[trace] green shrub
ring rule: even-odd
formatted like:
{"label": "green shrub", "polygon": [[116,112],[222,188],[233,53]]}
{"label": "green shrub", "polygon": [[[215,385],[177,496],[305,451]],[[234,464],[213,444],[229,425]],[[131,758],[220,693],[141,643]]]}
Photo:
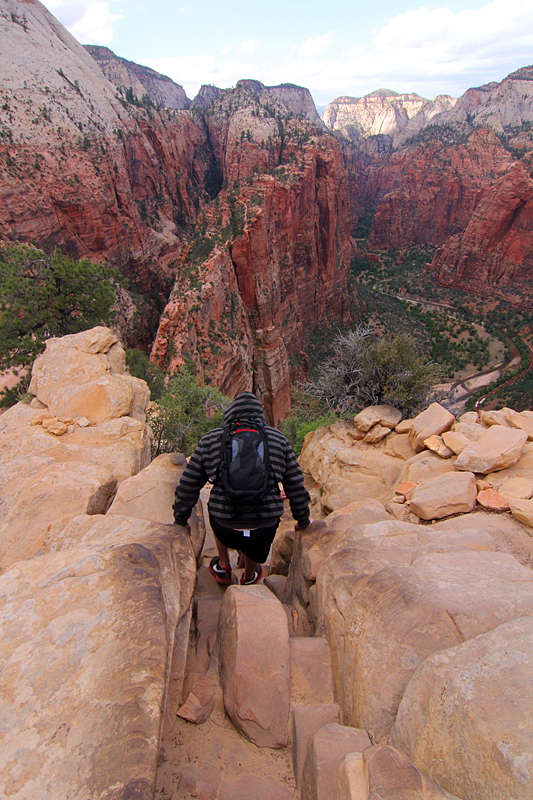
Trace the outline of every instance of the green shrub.
{"label": "green shrub", "polygon": [[190,369],[183,368],[170,379],[157,402],[152,404],[148,412],[148,422],[153,433],[152,458],[164,452],[181,452],[188,456],[192,454],[200,438],[211,429],[222,425],[222,412],[231,401],[213,387],[200,385]]}

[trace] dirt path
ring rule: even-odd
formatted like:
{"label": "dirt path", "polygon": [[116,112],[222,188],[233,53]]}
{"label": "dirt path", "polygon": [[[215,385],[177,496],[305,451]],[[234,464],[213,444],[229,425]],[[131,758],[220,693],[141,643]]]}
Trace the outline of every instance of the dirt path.
{"label": "dirt path", "polygon": [[533,367],[533,347],[522,337],[520,337],[528,349],[529,353],[529,363],[527,367],[519,373],[501,385],[492,390],[481,398],[476,403],[476,411],[478,411],[483,403],[492,395],[498,392],[504,388],[514,383],[530,371]]}
{"label": "dirt path", "polygon": [[[219,586],[208,570],[209,560],[217,553],[206,513],[207,532],[193,605],[194,609],[184,690],[185,697],[194,680],[202,674],[212,678],[215,685],[215,707],[208,720],[199,726],[178,717],[172,730],[164,733],[160,750],[155,799],[160,800],[214,800],[219,797],[235,800],[255,800],[253,785],[255,779],[271,779],[286,787],[291,798],[298,800],[300,792],[295,789],[291,749],[275,750],[257,747],[239,735],[224,712],[222,693],[218,680],[218,646],[216,640],[218,611],[225,589]],[[233,580],[235,584],[242,571],[236,569],[237,553],[232,553]]]}

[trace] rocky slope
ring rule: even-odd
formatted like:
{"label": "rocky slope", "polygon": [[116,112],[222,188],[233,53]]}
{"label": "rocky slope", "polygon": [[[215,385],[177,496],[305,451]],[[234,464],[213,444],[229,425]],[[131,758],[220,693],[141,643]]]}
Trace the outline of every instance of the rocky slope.
{"label": "rocky slope", "polygon": [[189,108],[190,102],[182,86],[177,84],[168,77],[159,73],[154,70],[119,57],[107,47],[90,45],[86,45],[85,48],[98,64],[100,68],[109,81],[116,86],[121,97],[126,98],[130,95],[138,101],[148,98],[156,106],[162,106],[166,108],[183,109]]}
{"label": "rocky slope", "polygon": [[287,507],[266,566],[264,585],[238,586],[237,553],[232,553],[232,586],[219,586],[207,569],[216,547],[199,502],[186,530],[172,524],[172,498],[186,459],[180,454],[164,454],[149,464],[149,433],[145,423],[148,386],[124,372],[124,352],[112,330],[101,327],[50,341],[32,369],[31,403],[18,403],[0,417],[0,505],[3,510],[0,545],[0,715],[3,719],[0,794],[15,798],[34,796],[36,783],[42,800],[65,798],[247,798],[287,800],[393,800],[401,796],[419,800],[497,800],[503,796],[530,800],[533,779],[528,768],[532,744],[533,630],[533,412],[506,409],[454,416],[436,402],[409,421],[389,406],[370,406],[351,418],[307,435],[300,460],[318,521],[297,532]]}
{"label": "rocky slope", "polygon": [[[297,360],[296,369],[305,375],[305,359],[298,356],[306,336],[320,322],[347,319],[349,304],[346,296],[349,254],[347,184],[339,146],[322,128],[308,90],[290,85],[267,87],[255,81],[243,81],[233,90],[203,92],[212,105],[198,112],[154,107],[141,99],[132,75],[147,82],[147,73],[113,58],[98,61],[118,85],[111,84],[97,64],[41,4],[1,0],[2,35],[7,47],[0,98],[0,157],[7,165],[0,193],[0,233],[2,238],[64,248],[70,255],[110,261],[130,279],[134,292],[150,296],[131,321],[130,341],[148,344],[159,324],[157,308],[165,304],[175,279],[177,283],[171,306],[180,298],[180,326],[222,335],[221,353],[206,351],[204,334],[170,337],[167,312],[155,348],[156,357],[178,363],[186,355],[197,361],[199,371],[232,394],[256,382],[273,409],[273,420],[288,411],[289,355]],[[217,245],[222,270],[212,288],[217,301],[202,308],[200,325],[189,288],[197,286],[196,273],[216,275],[203,263]],[[117,86],[131,88],[131,96],[117,97]],[[230,321],[229,334],[221,332],[223,312]],[[304,316],[307,323],[305,333],[299,325]],[[255,333],[273,327],[278,333]],[[176,356],[169,354],[170,339]]]}

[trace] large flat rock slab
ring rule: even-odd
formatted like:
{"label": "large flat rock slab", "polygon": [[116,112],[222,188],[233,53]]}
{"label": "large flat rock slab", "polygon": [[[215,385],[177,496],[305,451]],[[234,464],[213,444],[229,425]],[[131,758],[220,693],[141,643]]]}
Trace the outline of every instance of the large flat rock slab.
{"label": "large flat rock slab", "polygon": [[421,518],[425,520],[441,519],[456,513],[469,513],[475,508],[477,493],[476,483],[474,474],[469,472],[449,472],[424,481],[413,489],[411,500],[411,510]]}
{"label": "large flat rock slab", "polygon": [[108,470],[93,464],[75,463],[61,463],[52,458],[44,456],[33,456],[29,454],[0,468],[0,572],[6,570],[16,562],[34,557],[48,548],[57,534],[71,518],[80,514],[104,514],[112,501],[117,488],[117,482]]}
{"label": "large flat rock slab", "polygon": [[287,747],[290,693],[290,650],[287,618],[282,605],[267,587],[257,585],[248,587],[232,586],[226,590],[220,609],[218,633],[220,676],[226,710],[235,727],[247,738],[260,747],[280,748]]}
{"label": "large flat rock slab", "polygon": [[483,437],[476,441],[469,444],[462,450],[455,463],[455,469],[464,470],[477,473],[486,474],[496,470],[501,470],[511,467],[519,461],[523,448],[527,441],[528,437],[527,433],[523,430],[507,428],[499,425],[495,425],[488,429]]}
{"label": "large flat rock slab", "polygon": [[[0,762],[0,796],[15,798],[39,797],[45,800],[134,797],[149,800],[153,797],[160,733],[175,652],[176,630],[181,619],[187,620],[187,606],[193,590],[195,562],[188,542],[181,535],[148,527],[124,543],[115,542],[104,531],[90,530],[99,521],[92,516],[79,521],[87,536],[85,543],[19,563],[0,577],[0,662],[0,716],[3,720]],[[179,562],[182,573],[175,572]]]}
{"label": "large flat rock slab", "polygon": [[378,743],[390,732],[403,693],[414,671],[428,656],[493,629],[506,621],[533,613],[533,572],[506,553],[494,552],[499,546],[488,533],[476,531],[422,531],[418,534],[402,533],[402,523],[384,523],[366,526],[364,540],[357,540],[334,552],[322,565],[317,580],[318,632],[326,636],[330,644],[336,695],[340,699],[346,722],[369,731],[374,741]]}
{"label": "large flat rock slab", "polygon": [[504,624],[459,646],[436,653],[419,666],[406,689],[392,734],[392,743],[403,750],[419,768],[444,788],[462,798],[530,800],[533,795],[533,617],[527,616]]}

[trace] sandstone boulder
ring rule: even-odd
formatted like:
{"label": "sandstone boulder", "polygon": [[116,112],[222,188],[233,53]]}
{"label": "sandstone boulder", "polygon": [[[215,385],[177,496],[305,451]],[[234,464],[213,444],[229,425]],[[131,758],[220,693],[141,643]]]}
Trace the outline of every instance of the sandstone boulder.
{"label": "sandstone boulder", "polygon": [[465,422],[479,424],[479,414],[475,411],[471,411],[464,413],[458,417],[458,422],[463,423]]}
{"label": "sandstone boulder", "polygon": [[378,443],[383,439],[389,434],[391,429],[378,423],[374,424],[363,438],[363,441],[367,443]]}
{"label": "sandstone boulder", "polygon": [[368,498],[385,499],[388,490],[379,478],[362,474],[348,478],[332,475],[325,481],[321,503],[326,512],[335,511],[355,502],[364,500]]}
{"label": "sandstone boulder", "polygon": [[32,371],[30,390],[51,413],[61,419],[68,415],[75,420],[80,417],[85,417],[96,423],[131,414],[142,417],[149,399],[149,391],[145,382],[125,374],[124,353],[112,331],[100,326],[91,330],[47,341],[45,352],[36,359]]}
{"label": "sandstone boulder", "polygon": [[417,483],[430,478],[447,473],[453,470],[455,458],[443,459],[428,451],[424,451],[411,458],[403,465],[400,477],[400,482],[407,481]]}
{"label": "sandstone boulder", "polygon": [[320,729],[314,736],[309,746],[302,775],[302,783],[301,796],[302,800],[336,800],[337,794],[337,776],[340,764],[345,755],[349,753],[358,752],[362,753],[371,743],[366,731],[332,723]]}
{"label": "sandstone boulder", "polygon": [[413,419],[406,419],[399,422],[395,427],[395,431],[399,434],[408,434],[413,426]]}
{"label": "sandstone boulder", "polygon": [[442,434],[442,439],[445,445],[457,455],[459,455],[462,451],[471,441],[471,440],[464,435],[455,431],[447,431]]}
{"label": "sandstone boulder", "polygon": [[384,455],[388,455],[396,458],[400,458],[406,461],[416,455],[416,454],[411,445],[408,433],[403,434],[394,434],[389,437],[384,451]]}
{"label": "sandstone boulder", "polygon": [[464,436],[471,441],[477,441],[483,437],[486,433],[486,428],[480,424],[475,422],[471,422],[459,421],[454,424],[453,431]]}
{"label": "sandstone boulder", "polygon": [[455,421],[454,416],[439,404],[434,402],[424,411],[414,418],[410,433],[410,440],[414,450],[418,452],[424,449],[424,440],[433,435],[438,435],[450,429]]}
{"label": "sandstone boulder", "polygon": [[468,445],[462,451],[455,463],[455,469],[485,474],[495,470],[505,469],[513,465],[520,459],[523,448],[527,440],[527,433],[521,430],[505,428],[499,425],[493,425],[481,439]]}
{"label": "sandstone boulder", "polygon": [[296,704],[292,706],[292,747],[294,776],[297,788],[301,785],[302,775],[309,745],[316,733],[322,728],[327,725],[340,722],[340,707],[334,703],[320,705],[302,705]]}
{"label": "sandstone boulder", "polygon": [[364,409],[355,416],[354,421],[357,428],[362,431],[367,432],[376,424],[391,430],[401,421],[401,412],[397,409],[391,406],[383,405],[370,406]]}
{"label": "sandstone boulder", "polygon": [[203,724],[210,716],[214,707],[214,702],[215,686],[213,680],[205,674],[197,679],[190,691],[185,702],[178,710],[178,715],[184,719],[195,724]]}
{"label": "sandstone boulder", "polygon": [[509,510],[509,501],[492,488],[479,491],[477,498],[477,502],[484,508],[501,512]]}
{"label": "sandstone boulder", "polygon": [[392,747],[381,745],[367,748],[363,753],[348,754],[341,763],[338,776],[338,789],[337,800],[453,800],[452,796],[441,788],[425,775],[400,751]]}
{"label": "sandstone boulder", "polygon": [[480,420],[484,426],[489,427],[497,425],[506,427],[510,427],[509,416],[516,412],[506,407],[500,410],[482,411],[480,414]]}
{"label": "sandstone boulder", "polygon": [[287,618],[281,604],[265,586],[231,586],[226,590],[220,609],[218,636],[220,651],[220,676],[226,710],[235,727],[247,738],[258,746],[275,748],[286,747],[288,740],[289,697],[290,687],[290,651]]}
{"label": "sandstone boulder", "polygon": [[531,478],[513,477],[505,478],[498,486],[498,492],[509,501],[517,499],[530,499],[533,495],[533,474]]}
{"label": "sandstone boulder", "polygon": [[523,430],[527,433],[529,441],[533,440],[533,418],[525,416],[520,413],[516,412],[509,415],[508,422],[511,427]]}
{"label": "sandstone boulder", "polygon": [[405,691],[391,737],[392,743],[406,753],[419,768],[444,788],[460,797],[482,797],[488,800],[498,800],[503,797],[529,800],[533,792],[533,774],[531,767],[533,744],[533,616],[526,616],[503,624],[462,644],[434,654],[418,667]]}
{"label": "sandstone boulder", "polygon": [[467,513],[473,510],[476,504],[477,489],[474,474],[469,472],[459,473],[451,472],[423,481],[413,489],[411,500],[411,510],[421,518],[425,520],[439,519],[457,513]]}
{"label": "sandstone boulder", "polygon": [[445,443],[442,437],[437,435],[433,435],[424,441],[424,446],[431,451],[435,453],[442,458],[450,458],[453,454],[453,450],[448,447]]}
{"label": "sandstone boulder", "polygon": [[520,522],[529,527],[533,527],[533,500],[529,499],[524,500],[516,499],[512,499],[509,504],[513,516]]}

